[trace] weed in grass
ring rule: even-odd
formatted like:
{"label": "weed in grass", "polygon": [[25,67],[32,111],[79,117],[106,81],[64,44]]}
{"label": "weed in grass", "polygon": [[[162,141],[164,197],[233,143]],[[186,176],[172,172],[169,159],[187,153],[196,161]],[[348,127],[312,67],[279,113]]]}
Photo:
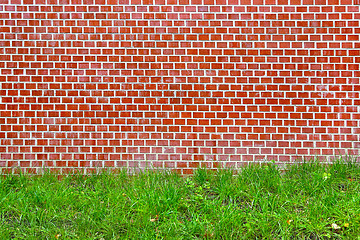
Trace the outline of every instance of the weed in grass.
{"label": "weed in grass", "polygon": [[280,171],[275,164],[249,165],[236,174],[231,169],[221,169],[216,172],[205,169],[198,169],[193,176],[184,178],[171,172],[143,171],[131,176],[124,172],[120,172],[115,175],[108,172],[86,176],[78,173],[66,176],[59,181],[55,175],[46,172],[43,176],[17,175],[6,175],[0,179],[0,239],[37,239],[357,239],[360,234],[360,196],[359,192],[360,182],[360,167],[356,162],[339,160],[328,165],[312,162],[288,166],[284,171]]}

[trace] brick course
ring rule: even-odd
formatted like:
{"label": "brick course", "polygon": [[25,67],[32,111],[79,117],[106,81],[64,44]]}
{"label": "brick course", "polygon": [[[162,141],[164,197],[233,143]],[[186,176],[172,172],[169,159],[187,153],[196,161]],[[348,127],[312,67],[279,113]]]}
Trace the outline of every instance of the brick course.
{"label": "brick course", "polygon": [[201,164],[211,168],[221,165],[239,167],[247,163],[266,159],[284,163],[315,156],[325,160],[342,154],[358,155],[360,144],[360,73],[359,69],[360,57],[360,2],[355,0],[77,0],[0,0],[0,141],[0,167],[7,170],[19,167],[25,171],[38,172],[45,167],[65,172],[75,168],[89,172],[98,167],[126,167],[130,169],[149,166],[173,169],[186,175]]}

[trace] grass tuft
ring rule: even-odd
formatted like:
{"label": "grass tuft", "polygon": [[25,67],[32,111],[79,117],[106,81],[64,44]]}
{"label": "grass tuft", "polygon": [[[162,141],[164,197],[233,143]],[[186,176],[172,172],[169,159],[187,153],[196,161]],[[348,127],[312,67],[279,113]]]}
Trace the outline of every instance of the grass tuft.
{"label": "grass tuft", "polygon": [[46,172],[41,176],[33,176],[24,174],[14,175],[9,174],[0,177],[0,239],[37,239],[357,239],[360,234],[360,169],[358,164],[354,161],[340,159],[330,164],[325,164],[315,161],[290,165],[281,170],[273,163],[259,165],[251,164],[236,173],[231,169],[220,169],[216,172],[199,167],[192,177],[183,177],[167,171],[141,171],[131,176],[124,171],[118,171],[116,175],[108,171],[90,175],[76,173],[65,176],[59,180],[57,175]]}

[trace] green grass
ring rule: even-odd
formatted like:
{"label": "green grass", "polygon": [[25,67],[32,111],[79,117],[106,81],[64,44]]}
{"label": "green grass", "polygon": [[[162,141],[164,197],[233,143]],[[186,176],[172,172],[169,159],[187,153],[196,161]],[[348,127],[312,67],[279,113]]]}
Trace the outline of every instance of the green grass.
{"label": "green grass", "polygon": [[360,166],[352,162],[337,161],[329,166],[314,162],[289,166],[283,173],[274,164],[258,165],[250,165],[234,176],[232,170],[220,170],[216,173],[203,169],[198,169],[192,177],[184,178],[172,173],[147,171],[131,176],[122,171],[117,175],[106,173],[89,176],[78,175],[68,176],[59,181],[57,176],[49,174],[39,177],[24,175],[7,175],[0,178],[0,239],[188,239],[360,239]]}

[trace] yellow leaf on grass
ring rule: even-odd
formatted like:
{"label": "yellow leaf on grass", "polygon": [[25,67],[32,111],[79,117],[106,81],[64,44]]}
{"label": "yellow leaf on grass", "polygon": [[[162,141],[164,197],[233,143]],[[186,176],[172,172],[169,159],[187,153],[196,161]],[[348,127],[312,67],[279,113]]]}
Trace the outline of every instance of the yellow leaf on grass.
{"label": "yellow leaf on grass", "polygon": [[158,220],[159,216],[160,215],[156,215],[156,217],[155,218],[151,218],[150,221],[152,222],[156,222]]}
{"label": "yellow leaf on grass", "polygon": [[344,223],[344,227],[347,227],[345,228],[349,227],[349,223]]}
{"label": "yellow leaf on grass", "polygon": [[287,219],[287,224],[289,224],[290,225],[293,220],[289,219],[288,221]]}
{"label": "yellow leaf on grass", "polygon": [[329,178],[330,178],[331,174],[329,173],[323,173],[323,177],[325,180]]}

